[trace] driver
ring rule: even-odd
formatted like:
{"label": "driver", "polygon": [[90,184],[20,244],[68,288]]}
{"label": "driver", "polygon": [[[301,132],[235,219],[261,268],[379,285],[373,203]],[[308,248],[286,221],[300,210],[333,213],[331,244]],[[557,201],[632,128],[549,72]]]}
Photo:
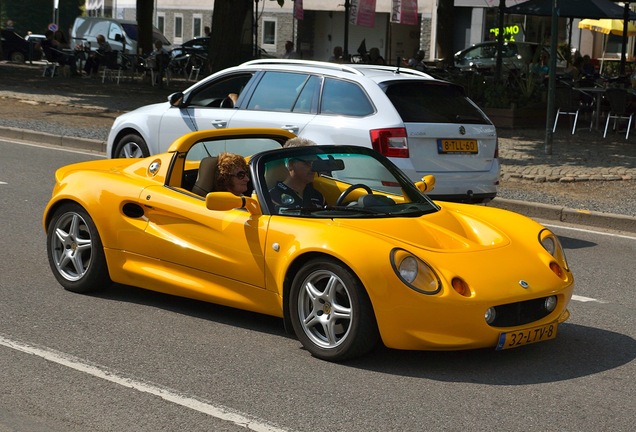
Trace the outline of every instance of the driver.
{"label": "driver", "polygon": [[315,159],[299,157],[285,159],[285,165],[288,171],[288,174],[285,180],[279,182],[269,191],[271,198],[277,209],[283,208],[287,209],[304,208],[320,208],[325,206],[325,200],[322,194],[313,187],[313,182],[315,173],[312,169],[312,161]]}

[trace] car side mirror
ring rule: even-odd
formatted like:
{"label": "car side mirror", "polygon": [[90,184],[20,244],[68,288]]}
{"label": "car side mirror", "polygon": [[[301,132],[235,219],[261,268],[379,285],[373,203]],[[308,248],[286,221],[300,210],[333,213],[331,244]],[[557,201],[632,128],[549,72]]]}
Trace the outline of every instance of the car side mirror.
{"label": "car side mirror", "polygon": [[206,199],[206,208],[210,210],[221,211],[226,211],[234,209],[246,209],[251,215],[258,215],[262,214],[257,200],[251,197],[237,196],[229,192],[212,192],[207,194]]}
{"label": "car side mirror", "polygon": [[436,180],[434,176],[432,175],[427,175],[423,177],[422,176],[422,181],[418,182],[415,183],[415,185],[420,191],[424,193],[428,193],[432,191],[434,189]]}
{"label": "car side mirror", "polygon": [[184,94],[181,92],[177,92],[168,96],[168,100],[171,106],[176,107],[181,107],[183,103],[184,98]]}

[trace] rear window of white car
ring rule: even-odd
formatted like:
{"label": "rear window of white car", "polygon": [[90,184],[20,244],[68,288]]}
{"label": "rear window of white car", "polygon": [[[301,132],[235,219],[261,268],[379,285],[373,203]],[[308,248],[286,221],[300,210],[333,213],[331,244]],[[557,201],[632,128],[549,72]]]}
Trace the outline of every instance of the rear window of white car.
{"label": "rear window of white car", "polygon": [[451,84],[440,82],[430,82],[419,80],[417,81],[401,81],[385,83],[383,85],[385,92],[405,123],[446,123],[491,124],[490,120],[475,106],[465,94],[461,87]]}

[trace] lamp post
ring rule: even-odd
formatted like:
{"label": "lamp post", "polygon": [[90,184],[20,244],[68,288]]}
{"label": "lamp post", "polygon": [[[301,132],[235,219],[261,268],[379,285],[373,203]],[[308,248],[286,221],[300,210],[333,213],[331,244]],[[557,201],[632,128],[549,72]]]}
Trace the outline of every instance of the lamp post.
{"label": "lamp post", "polygon": [[349,61],[348,43],[349,31],[349,20],[350,4],[350,0],[345,0],[344,6],[345,8],[344,36],[343,51],[343,58]]}

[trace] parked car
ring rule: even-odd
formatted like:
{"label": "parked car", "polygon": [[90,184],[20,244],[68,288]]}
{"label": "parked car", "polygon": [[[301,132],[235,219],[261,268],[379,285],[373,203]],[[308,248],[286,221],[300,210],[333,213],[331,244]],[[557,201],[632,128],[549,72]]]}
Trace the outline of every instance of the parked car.
{"label": "parked car", "polygon": [[[475,69],[479,70],[488,69],[493,69],[496,67],[497,53],[497,41],[489,41],[487,42],[479,43],[458,52],[454,56],[454,62],[456,67],[462,69]],[[537,54],[540,44],[527,42],[506,42],[503,44],[502,57],[502,67],[506,69],[516,69],[525,70],[529,64],[539,61],[541,55]],[[557,64],[557,69],[562,69],[566,67],[566,62],[561,53],[558,53]],[[550,55],[549,47],[543,46],[541,48],[544,53]]]}
{"label": "parked car", "polygon": [[[113,18],[80,16],[76,18],[72,27],[70,35],[71,41],[71,46],[79,45],[83,46],[90,44],[93,49],[97,49],[98,45],[96,39],[98,34],[103,34],[113,50],[137,54],[138,25],[136,21],[115,19]],[[171,51],[172,45],[168,40],[157,28],[153,26],[153,41],[160,40],[166,50]]]}
{"label": "parked car", "polygon": [[[207,55],[209,49],[210,37],[206,36],[201,36],[203,37],[198,37],[185,42],[179,46],[177,46],[173,49],[178,50],[184,53],[195,53],[203,54]],[[260,54],[260,58],[276,58],[275,56],[267,52],[266,50],[259,46],[258,49]]]}
{"label": "parked car", "polygon": [[[142,159],[107,159],[73,164],[56,170],[54,190],[43,216],[50,267],[58,282],[67,290],[82,293],[106,288],[113,282],[201,300],[282,318],[311,355],[325,360],[339,361],[365,354],[380,342],[391,348],[411,350],[441,350],[482,348],[507,349],[556,338],[558,326],[570,316],[567,307],[573,291],[574,279],[556,234],[523,215],[491,207],[432,201],[423,193],[434,187],[435,177],[428,176],[414,184],[397,166],[376,151],[361,146],[337,145],[280,148],[292,134],[282,129],[227,129],[200,130],[180,137],[164,152]],[[214,170],[224,150],[249,158],[247,171],[235,176],[251,180],[249,196],[238,196],[214,186]],[[303,184],[311,182],[312,197],[320,194],[327,206],[292,205],[291,173],[300,173]]]}
{"label": "parked car", "polygon": [[[487,117],[466,95],[460,86],[434,79],[425,73],[411,69],[381,66],[340,64],[297,60],[260,59],[224,70],[212,75],[181,92],[171,95],[168,102],[145,106],[116,118],[109,135],[107,145],[107,157],[137,157],[164,152],[174,139],[187,132],[212,128],[241,127],[280,127],[321,144],[346,144],[374,148],[397,164],[414,182],[428,174],[436,175],[439,183],[433,198],[464,201],[479,201],[492,199],[496,194],[500,167],[497,152],[497,137],[495,127]],[[236,106],[228,95],[232,93],[238,95]]]}
{"label": "parked car", "polygon": [[27,61],[34,61],[42,59],[42,50],[40,49],[38,44],[27,40],[12,30],[2,29],[0,32],[1,36],[2,50],[4,55],[4,59],[20,63]]}

